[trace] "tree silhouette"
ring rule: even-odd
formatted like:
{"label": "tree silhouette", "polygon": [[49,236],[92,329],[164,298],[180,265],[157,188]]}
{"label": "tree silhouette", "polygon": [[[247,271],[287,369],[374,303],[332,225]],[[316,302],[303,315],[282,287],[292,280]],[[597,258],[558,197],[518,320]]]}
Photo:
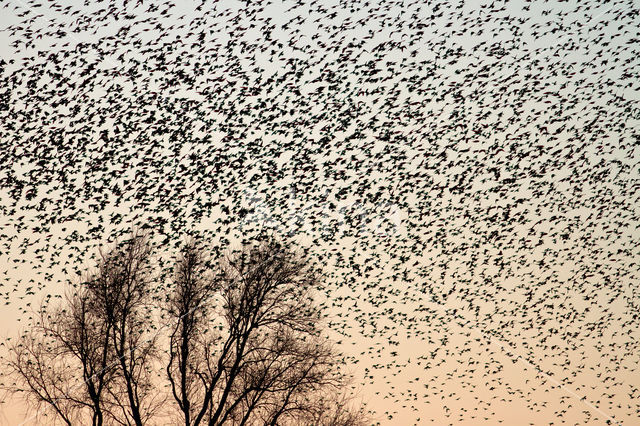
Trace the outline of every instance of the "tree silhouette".
{"label": "tree silhouette", "polygon": [[131,239],[105,254],[101,252],[98,268],[74,291],[67,296],[65,305],[49,310],[41,309],[35,323],[10,350],[12,356],[8,362],[10,371],[17,380],[10,390],[26,392],[27,400],[32,403],[37,412],[54,412],[65,424],[85,423],[90,416],[92,425],[115,424],[129,424],[142,425],[153,418],[161,404],[153,390],[151,373],[153,361],[158,358],[156,342],[158,335],[151,332],[151,288],[150,251],[146,237],[134,234]]}
{"label": "tree silhouette", "polygon": [[[366,420],[362,410],[354,410],[345,394],[348,378],[340,369],[340,356],[327,338],[322,336],[321,313],[313,299],[314,291],[321,287],[321,275],[301,256],[274,239],[268,239],[214,260],[194,241],[187,243],[178,257],[164,303],[154,312],[150,245],[144,236],[135,234],[131,238],[101,257],[97,270],[66,298],[66,304],[50,312],[42,308],[35,325],[12,347],[9,368],[16,380],[10,389],[24,392],[37,410],[52,414],[66,424],[102,424],[142,425],[155,422],[173,406],[173,419],[186,426],[235,424],[317,424],[337,426],[364,424]],[[158,392],[158,376],[166,379],[168,392]]]}

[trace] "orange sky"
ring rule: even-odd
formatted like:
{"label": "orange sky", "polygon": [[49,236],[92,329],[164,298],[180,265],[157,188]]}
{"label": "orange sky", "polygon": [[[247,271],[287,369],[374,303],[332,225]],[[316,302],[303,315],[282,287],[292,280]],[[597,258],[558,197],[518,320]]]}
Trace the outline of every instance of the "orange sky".
{"label": "orange sky", "polygon": [[[0,184],[1,282],[0,336],[13,338],[29,321],[23,309],[36,306],[46,294],[61,294],[73,266],[93,267],[90,257],[112,232],[148,217],[158,222],[185,219],[185,228],[218,238],[225,206],[250,211],[231,225],[230,241],[264,227],[296,235],[295,240],[319,256],[327,274],[330,332],[349,357],[358,393],[383,425],[430,424],[602,424],[609,416],[626,425],[636,422],[640,412],[639,334],[637,311],[640,286],[637,178],[640,174],[640,153],[636,142],[640,115],[628,108],[639,100],[637,84],[638,56],[631,39],[637,34],[633,1],[607,5],[584,2],[438,3],[402,2],[320,2],[318,10],[292,10],[275,2],[250,16],[238,2],[222,1],[215,10],[228,10],[221,17],[193,20],[201,13],[185,2],[159,22],[167,27],[183,22],[208,31],[204,47],[213,50],[188,56],[196,31],[145,29],[144,22],[133,28],[138,41],[121,32],[114,40],[128,40],[126,55],[108,43],[122,23],[71,34],[60,40],[49,34],[35,40],[43,50],[68,49],[61,44],[100,41],[111,52],[88,77],[65,61],[73,81],[91,80],[88,99],[74,88],[57,107],[41,101],[42,112],[28,114],[35,95],[13,95],[9,108],[35,127],[27,133],[12,128],[0,109],[0,151],[12,152],[0,158],[0,176],[39,180],[50,169],[69,174],[64,185],[52,178],[40,183],[32,201],[25,192],[13,212],[9,184]],[[169,63],[198,77],[192,82],[161,88],[161,62],[143,50],[160,42],[176,46]],[[27,66],[38,49],[11,46],[9,31],[0,31],[0,57],[18,61],[7,69],[31,76]],[[0,424],[15,425],[26,419],[21,402],[10,395],[0,407]],[[19,13],[40,9],[16,0],[0,14],[0,29],[20,22]],[[37,231],[45,218],[78,211],[86,216]],[[85,123],[92,129],[84,150],[64,150],[72,146]],[[245,29],[246,47],[224,48],[238,26]],[[138,80],[124,72],[136,59],[150,66]],[[266,21],[272,23],[272,45],[247,53],[248,45],[267,39]],[[121,151],[108,158],[102,149],[103,138],[121,141]],[[68,132],[64,145],[51,149],[56,125]],[[109,95],[139,96],[128,110]],[[89,168],[103,156],[112,162],[104,173]],[[263,67],[263,74],[243,80],[233,64],[249,75],[252,67]],[[122,136],[117,130],[144,120],[150,124]],[[93,240],[69,245],[64,242],[74,231]],[[53,9],[41,8],[44,19],[68,20]],[[35,92],[67,87],[44,79]],[[79,16],[99,10],[98,3],[85,9],[70,1]],[[114,111],[101,125],[89,112]],[[216,169],[218,156],[228,155],[228,168]],[[295,58],[309,65],[295,78]],[[159,99],[178,106],[176,111],[165,110]],[[129,5],[132,14],[144,17],[144,11]],[[187,108],[181,97],[198,99]],[[240,141],[228,137],[250,130]],[[33,28],[47,28],[39,16]],[[79,120],[68,112],[77,104]],[[153,200],[145,207],[140,193]],[[101,186],[111,171],[116,177]],[[121,214],[121,224],[108,223]],[[185,122],[187,136],[178,132]]]}

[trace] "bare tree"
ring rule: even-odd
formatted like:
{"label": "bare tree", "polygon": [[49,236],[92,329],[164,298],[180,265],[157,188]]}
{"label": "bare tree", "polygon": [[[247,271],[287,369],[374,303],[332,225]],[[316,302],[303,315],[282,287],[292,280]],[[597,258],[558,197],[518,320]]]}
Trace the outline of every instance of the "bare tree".
{"label": "bare tree", "polygon": [[338,393],[348,381],[338,368],[338,354],[320,332],[320,313],[313,301],[313,292],[321,283],[319,273],[309,266],[305,260],[274,239],[247,248],[210,268],[202,250],[194,244],[187,245],[176,267],[174,292],[169,301],[168,310],[173,319],[167,372],[173,395],[186,426],[233,424],[284,424],[312,418],[319,408],[317,394],[330,388]]}
{"label": "bare tree", "polygon": [[[185,426],[210,425],[243,425],[320,424],[328,426],[353,426],[364,423],[362,413],[332,398],[343,393],[349,380],[340,370],[340,356],[322,332],[320,312],[312,297],[321,284],[320,275],[304,258],[273,239],[249,246],[222,259],[211,259],[196,242],[187,243],[176,263],[163,311],[166,322],[161,326],[156,322],[151,301],[153,293],[149,243],[144,236],[134,234],[131,239],[101,255],[97,270],[67,296],[65,304],[52,311],[42,309],[35,324],[12,349],[9,368],[17,380],[12,390],[24,391],[34,406],[68,425],[91,423],[95,426],[110,424],[142,426],[160,420],[160,403],[173,401],[180,420]],[[168,394],[160,392],[154,377],[161,370],[168,381]],[[166,341],[166,358],[158,351]]]}
{"label": "bare tree", "polygon": [[87,373],[93,369],[93,360],[88,357],[88,345],[83,333],[78,333],[76,329],[66,329],[64,324],[69,322],[73,314],[67,316],[67,311],[60,309],[50,315],[41,310],[36,324],[23,336],[19,343],[15,343],[10,348],[12,355],[8,363],[9,368],[18,381],[11,390],[25,393],[27,399],[39,413],[53,412],[64,424],[70,425],[82,418],[87,409],[91,414],[92,424],[99,425],[103,422],[102,389],[108,377],[109,369],[105,368],[95,377]]}
{"label": "bare tree", "polygon": [[209,381],[206,375],[207,361],[213,356],[210,352],[217,342],[209,331],[209,312],[212,308],[216,291],[215,281],[209,276],[202,251],[193,243],[188,243],[175,267],[175,286],[166,308],[171,322],[171,332],[169,338],[168,360],[166,370],[172,394],[184,419],[185,425],[199,424],[205,414],[199,413],[205,405],[204,400]]}
{"label": "bare tree", "polygon": [[142,426],[146,420],[152,418],[158,406],[152,382],[153,361],[157,354],[157,333],[151,333],[153,320],[150,312],[152,288],[151,283],[150,248],[146,237],[135,233],[131,239],[102,257],[98,273],[95,279],[86,282],[92,308],[105,324],[105,332],[99,336],[105,339],[113,354],[114,362],[117,366],[114,386],[107,387],[112,405],[122,415],[113,417],[118,423]]}
{"label": "bare tree", "polygon": [[8,367],[17,380],[10,390],[23,392],[39,412],[52,413],[66,424],[86,424],[89,417],[92,425],[99,426],[105,424],[142,425],[153,416],[157,405],[151,391],[150,374],[153,358],[156,354],[154,334],[143,332],[149,329],[151,319],[145,312],[150,293],[149,264],[150,249],[144,236],[133,235],[131,239],[107,253],[102,253],[97,272],[89,276],[79,288],[67,295],[66,306],[61,306],[50,312],[41,308],[36,322],[11,349]]}

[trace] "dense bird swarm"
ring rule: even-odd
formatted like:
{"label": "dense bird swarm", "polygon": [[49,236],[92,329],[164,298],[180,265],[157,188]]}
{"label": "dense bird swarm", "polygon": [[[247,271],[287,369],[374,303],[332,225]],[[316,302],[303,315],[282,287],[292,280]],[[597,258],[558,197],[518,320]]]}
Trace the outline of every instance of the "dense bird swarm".
{"label": "dense bird swarm", "polygon": [[[383,422],[506,422],[509,409],[534,422],[631,422],[640,416],[640,333],[639,214],[640,198],[639,7],[633,0],[608,2],[318,1],[207,1],[201,2],[99,1],[75,2],[34,0],[5,3],[3,40],[9,41],[0,64],[0,239],[3,303],[24,305],[40,290],[83,269],[98,243],[130,232],[131,226],[150,228],[158,244],[181,245],[187,233],[211,238],[221,247],[265,230],[298,241],[326,267],[328,322],[361,374],[362,394]],[[17,270],[34,270],[29,281]]]}

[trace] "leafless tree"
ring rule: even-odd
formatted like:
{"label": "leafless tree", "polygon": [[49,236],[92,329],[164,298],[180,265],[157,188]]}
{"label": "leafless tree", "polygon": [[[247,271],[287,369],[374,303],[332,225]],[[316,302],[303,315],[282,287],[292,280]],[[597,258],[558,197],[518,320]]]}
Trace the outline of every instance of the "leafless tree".
{"label": "leafless tree", "polygon": [[100,334],[100,338],[104,338],[113,353],[114,362],[117,366],[114,385],[107,387],[114,410],[119,412],[121,416],[112,416],[118,423],[142,426],[144,422],[152,417],[158,407],[154,387],[152,382],[153,362],[157,355],[156,343],[158,334],[153,331],[153,320],[150,313],[152,291],[151,282],[150,248],[146,237],[135,233],[127,243],[102,256],[99,272],[95,279],[86,283],[94,311],[105,323],[105,333]]}
{"label": "leafless tree", "polygon": [[148,333],[151,318],[146,311],[149,303],[150,289],[149,261],[150,251],[145,236],[134,234],[131,239],[106,253],[102,253],[97,271],[89,276],[78,288],[67,295],[66,304],[49,311],[41,308],[36,322],[11,349],[12,356],[8,361],[8,366],[17,382],[9,388],[13,391],[22,391],[40,414],[52,413],[65,424],[86,424],[89,417],[94,426],[106,424],[142,425],[154,415],[159,404],[152,391],[150,371],[153,359],[157,355],[154,334]]}
{"label": "leafless tree", "polygon": [[[300,255],[273,239],[254,244],[221,259],[212,259],[195,241],[187,244],[178,258],[162,311],[165,321],[160,325],[152,307],[153,281],[150,246],[144,236],[134,234],[130,240],[101,255],[97,270],[67,296],[65,304],[53,310],[42,309],[35,324],[12,349],[9,366],[17,382],[11,389],[23,391],[38,410],[50,414],[67,425],[86,424],[145,425],[160,421],[162,409],[174,404],[179,422],[186,426],[209,425],[270,425],[301,424],[335,426],[355,426],[365,423],[363,413],[350,407],[345,399],[336,400],[334,395],[344,395],[349,378],[341,371],[340,356],[322,332],[320,311],[314,301],[314,292],[321,287],[321,275]],[[166,393],[156,380],[159,372],[167,379]]]}
{"label": "leafless tree", "polygon": [[[201,248],[193,244],[187,245],[176,267],[173,296],[169,300],[168,311],[173,319],[167,372],[173,395],[186,426],[233,424],[261,424],[270,425],[296,423],[317,415],[320,401],[317,397],[323,391],[341,392],[348,381],[338,368],[338,354],[321,334],[320,313],[313,301],[313,293],[321,284],[320,275],[304,259],[275,240],[251,246],[211,267]],[[363,418],[362,413],[349,411],[354,417]]]}

